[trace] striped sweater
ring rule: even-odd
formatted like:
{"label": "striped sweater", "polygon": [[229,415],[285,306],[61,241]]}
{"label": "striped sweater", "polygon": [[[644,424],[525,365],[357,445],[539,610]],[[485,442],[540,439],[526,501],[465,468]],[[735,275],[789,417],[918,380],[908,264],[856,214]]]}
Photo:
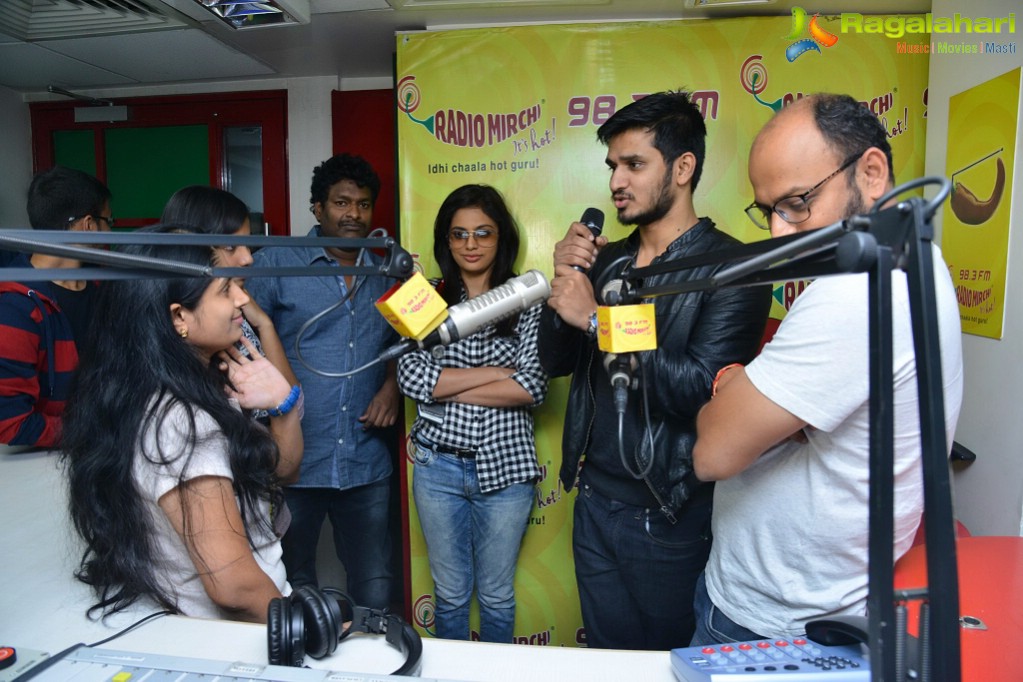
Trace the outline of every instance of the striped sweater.
{"label": "striped sweater", "polygon": [[58,444],[61,431],[61,417],[74,371],[78,363],[78,354],[69,322],[52,297],[53,284],[46,282],[30,283],[0,282],[0,444],[54,447]]}

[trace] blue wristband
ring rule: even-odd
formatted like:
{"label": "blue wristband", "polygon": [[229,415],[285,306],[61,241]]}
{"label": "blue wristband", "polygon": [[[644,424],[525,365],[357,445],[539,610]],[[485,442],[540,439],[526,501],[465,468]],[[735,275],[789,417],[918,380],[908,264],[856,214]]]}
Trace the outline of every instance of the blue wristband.
{"label": "blue wristband", "polygon": [[301,387],[295,384],[291,389],[288,395],[282,403],[275,408],[268,409],[267,412],[272,417],[282,416],[288,414],[296,405],[302,393]]}

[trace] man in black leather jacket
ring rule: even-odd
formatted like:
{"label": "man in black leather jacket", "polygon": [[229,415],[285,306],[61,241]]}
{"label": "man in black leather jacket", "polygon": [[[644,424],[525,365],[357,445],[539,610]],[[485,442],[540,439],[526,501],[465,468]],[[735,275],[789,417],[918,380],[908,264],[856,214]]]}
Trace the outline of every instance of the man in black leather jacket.
{"label": "man in black leather jacket", "polygon": [[[606,237],[594,237],[582,223],[574,223],[555,249],[552,294],[541,317],[539,351],[544,369],[552,376],[573,375],[565,420],[561,477],[566,489],[579,486],[574,515],[573,551],[587,642],[590,647],[664,650],[688,645],[694,626],[692,603],[695,583],[709,554],[712,485],[699,482],[693,473],[692,454],[697,410],[709,399],[714,375],[727,364],[748,362],[757,351],[770,305],[770,289],[763,286],[654,297],[658,349],[634,354],[639,389],[630,391],[621,423],[616,411],[605,357],[597,348],[595,313],[602,288],[623,271],[737,246],[738,242],[695,213],[691,196],[702,171],[706,130],[701,114],[685,92],[666,92],[650,95],[620,110],[598,129],[598,137],[608,148],[606,162],[611,171],[610,188],[620,223],[638,226],[626,239],[608,245]],[[646,278],[644,286],[703,279],[724,265],[715,264]]]}

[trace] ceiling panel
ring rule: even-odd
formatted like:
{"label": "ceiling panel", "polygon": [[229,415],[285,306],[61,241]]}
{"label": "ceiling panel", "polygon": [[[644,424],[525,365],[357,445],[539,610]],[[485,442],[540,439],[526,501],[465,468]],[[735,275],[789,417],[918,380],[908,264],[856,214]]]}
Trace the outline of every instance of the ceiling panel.
{"label": "ceiling panel", "polygon": [[52,51],[38,44],[32,43],[14,42],[16,43],[0,43],[0,83],[10,88],[28,90],[45,90],[48,84],[68,88],[79,87],[86,83],[96,85],[116,85],[133,84],[135,80],[115,71],[111,71]]}
{"label": "ceiling panel", "polygon": [[119,35],[115,38],[94,37],[63,40],[53,44],[52,48],[70,57],[90,62],[100,68],[119,72],[132,79],[145,83],[204,80],[215,78],[232,78],[271,75],[276,72],[265,64],[224,44],[199,29],[182,29],[178,30]]}

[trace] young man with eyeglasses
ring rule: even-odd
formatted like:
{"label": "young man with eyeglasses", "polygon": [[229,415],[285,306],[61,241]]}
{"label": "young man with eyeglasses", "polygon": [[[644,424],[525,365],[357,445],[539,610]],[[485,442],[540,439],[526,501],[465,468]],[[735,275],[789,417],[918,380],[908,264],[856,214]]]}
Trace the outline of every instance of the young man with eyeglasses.
{"label": "young man with eyeglasses", "polygon": [[[91,318],[96,282],[56,278],[50,281],[0,282],[0,443],[41,448],[55,447],[60,437],[60,418],[78,358],[76,343],[83,340]],[[65,230],[71,232],[108,231],[111,223],[110,203],[111,193],[104,184],[94,177],[78,170],[57,166],[35,175],[29,188],[27,210],[32,228],[38,230]],[[81,260],[40,253],[17,253],[11,259],[7,267],[57,270],[80,267]]]}
{"label": "young man with eyeglasses", "polygon": [[[715,482],[714,546],[696,595],[697,629],[692,645],[803,635],[807,622],[816,618],[865,614],[868,583],[869,376],[867,274],[818,277],[797,299],[773,338],[748,366],[725,368],[719,374],[714,398],[699,412],[694,459],[698,478]],[[779,112],[756,137],[748,162],[755,199],[746,213],[775,237],[810,231],[867,211],[894,186],[890,146],[884,128],[873,114],[850,96],[821,94],[804,98]],[[910,548],[920,520],[922,507],[921,451],[915,363],[905,273],[893,272],[895,470],[894,558],[898,558]],[[962,399],[961,339],[957,301],[947,268],[936,249],[934,259],[947,439],[950,446]]]}
{"label": "young man with eyeglasses", "polygon": [[[639,389],[631,391],[621,416],[616,408],[606,358],[597,348],[596,313],[602,287],[628,269],[670,262],[739,245],[694,209],[693,198],[704,164],[706,127],[699,110],[684,91],[655,93],[622,108],[597,130],[598,139],[608,147],[605,160],[610,171],[609,190],[621,224],[637,226],[627,238],[611,243],[603,236],[595,238],[582,222],[573,223],[555,249],[552,294],[541,316],[539,346],[541,363],[551,376],[572,375],[562,442],[561,479],[566,489],[579,488],[574,508],[573,555],[587,642],[589,647],[662,650],[688,645],[694,626],[692,606],[695,584],[711,549],[710,523],[713,486],[696,480],[691,462],[697,409],[709,398],[715,371],[724,364],[749,361],[759,346],[771,300],[767,288],[728,289],[654,297],[658,348],[635,355]],[[644,279],[645,287],[705,279],[725,265],[710,264]]]}

